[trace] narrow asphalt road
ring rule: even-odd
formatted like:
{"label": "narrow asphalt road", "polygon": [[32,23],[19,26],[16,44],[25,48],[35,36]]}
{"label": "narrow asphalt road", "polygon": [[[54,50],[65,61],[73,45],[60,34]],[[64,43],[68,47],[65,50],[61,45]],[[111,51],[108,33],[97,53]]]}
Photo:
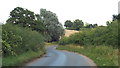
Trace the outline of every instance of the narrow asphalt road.
{"label": "narrow asphalt road", "polygon": [[28,66],[95,66],[95,64],[93,63],[94,62],[89,59],[79,54],[74,53],[65,51],[56,50],[56,46],[49,46],[51,47],[47,47],[46,50],[47,50],[47,54],[41,58],[27,64],[25,65]]}

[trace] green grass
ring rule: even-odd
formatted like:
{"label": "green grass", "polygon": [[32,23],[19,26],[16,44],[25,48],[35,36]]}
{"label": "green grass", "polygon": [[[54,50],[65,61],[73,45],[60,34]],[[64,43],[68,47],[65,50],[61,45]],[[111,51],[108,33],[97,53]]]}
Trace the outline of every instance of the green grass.
{"label": "green grass", "polygon": [[47,46],[58,45],[58,42],[51,42],[49,43],[45,42],[45,46]]}
{"label": "green grass", "polygon": [[98,66],[118,66],[118,49],[114,49],[113,47],[109,46],[102,46],[104,45],[98,46],[81,46],[83,47],[72,45],[67,45],[65,46],[60,46],[56,49],[63,50],[67,50],[72,52],[76,52],[84,55],[88,57],[94,61],[97,65]]}
{"label": "green grass", "polygon": [[2,61],[2,65],[5,66],[21,66],[25,64],[23,63],[25,63],[32,60],[33,59],[37,58],[43,55],[45,53],[40,51],[38,52],[29,51],[27,52],[17,56],[13,56],[3,57]]}
{"label": "green grass", "polygon": [[0,68],[2,65],[2,57],[0,55]]}

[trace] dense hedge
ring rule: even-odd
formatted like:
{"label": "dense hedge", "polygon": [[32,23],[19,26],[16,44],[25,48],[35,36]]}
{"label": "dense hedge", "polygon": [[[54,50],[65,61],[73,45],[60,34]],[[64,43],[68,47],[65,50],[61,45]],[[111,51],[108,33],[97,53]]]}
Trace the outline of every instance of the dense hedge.
{"label": "dense hedge", "polygon": [[82,30],[78,33],[76,33],[72,35],[69,37],[65,37],[60,40],[59,44],[62,45],[69,44],[73,44],[88,45],[108,45],[117,46],[118,44],[118,22],[116,21],[114,21],[109,24],[110,25],[104,26],[99,26],[95,28],[90,28],[92,29],[88,28],[87,28],[83,30]]}
{"label": "dense hedge", "polygon": [[2,26],[2,47],[3,55],[6,56],[13,55],[17,55],[23,53],[27,51],[32,51],[30,50],[35,51],[41,51],[39,50],[43,51],[44,49],[43,43],[44,45],[44,40],[43,36],[39,33],[35,31],[32,31],[32,30],[28,28],[24,28],[17,25],[9,24],[8,23]]}
{"label": "dense hedge", "polygon": [[[2,25],[0,25],[0,58],[2,54],[2,52],[1,54],[2,50]],[[1,60],[0,59],[0,61],[1,61]]]}

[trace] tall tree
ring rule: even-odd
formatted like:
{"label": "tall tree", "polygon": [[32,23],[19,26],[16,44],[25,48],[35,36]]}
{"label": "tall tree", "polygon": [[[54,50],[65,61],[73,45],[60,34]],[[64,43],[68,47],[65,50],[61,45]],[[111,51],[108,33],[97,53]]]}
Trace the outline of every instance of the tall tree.
{"label": "tall tree", "polygon": [[51,41],[58,41],[61,35],[62,36],[64,34],[64,30],[61,23],[58,21],[58,18],[55,13],[51,12],[52,11],[48,11],[45,9],[41,9],[40,12],[41,19],[42,19],[47,30],[47,32],[51,38],[50,42]]}
{"label": "tall tree", "polygon": [[40,16],[40,14],[35,14],[35,23],[32,27],[34,31],[35,30],[43,34],[45,33],[46,29],[45,25],[44,25],[42,20]]}
{"label": "tall tree", "polygon": [[23,27],[27,27],[33,29],[31,30],[35,30],[41,33],[44,33],[46,28],[44,25],[42,20],[41,19],[40,14],[34,14],[34,12],[30,11],[30,10],[19,7],[16,7],[15,9],[10,12],[10,17],[7,21],[7,23],[11,23],[19,25]]}
{"label": "tall tree", "polygon": [[35,21],[34,23],[35,19],[34,12],[30,11],[30,10],[19,7],[16,7],[15,9],[10,12],[10,18],[6,21],[10,23],[22,25],[24,27],[32,27],[33,24],[34,26]]}

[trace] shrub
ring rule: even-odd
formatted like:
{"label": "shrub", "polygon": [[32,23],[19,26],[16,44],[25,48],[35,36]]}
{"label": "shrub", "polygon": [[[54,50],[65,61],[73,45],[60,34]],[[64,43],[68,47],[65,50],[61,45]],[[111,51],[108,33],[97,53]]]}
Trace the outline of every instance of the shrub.
{"label": "shrub", "polygon": [[43,36],[39,33],[35,31],[33,31],[30,29],[21,27],[17,25],[9,24],[5,24],[4,26],[3,24],[2,37],[2,43],[3,47],[2,45],[3,51],[4,56],[11,55],[15,55],[23,53],[30,50],[35,51],[41,50],[41,52],[44,48],[43,44],[44,40]]}
{"label": "shrub", "polygon": [[61,38],[61,40],[59,42],[60,45],[64,45],[69,44],[69,42],[68,37],[65,37]]}
{"label": "shrub", "polygon": [[101,27],[100,26],[95,28],[85,29],[82,30],[78,33],[76,33],[72,35],[67,38],[62,38],[60,41],[60,45],[61,43],[64,44],[62,43],[67,44],[72,44],[87,45],[111,45],[115,47],[117,47],[118,43],[118,22],[117,21],[113,21],[112,23],[107,26]]}

